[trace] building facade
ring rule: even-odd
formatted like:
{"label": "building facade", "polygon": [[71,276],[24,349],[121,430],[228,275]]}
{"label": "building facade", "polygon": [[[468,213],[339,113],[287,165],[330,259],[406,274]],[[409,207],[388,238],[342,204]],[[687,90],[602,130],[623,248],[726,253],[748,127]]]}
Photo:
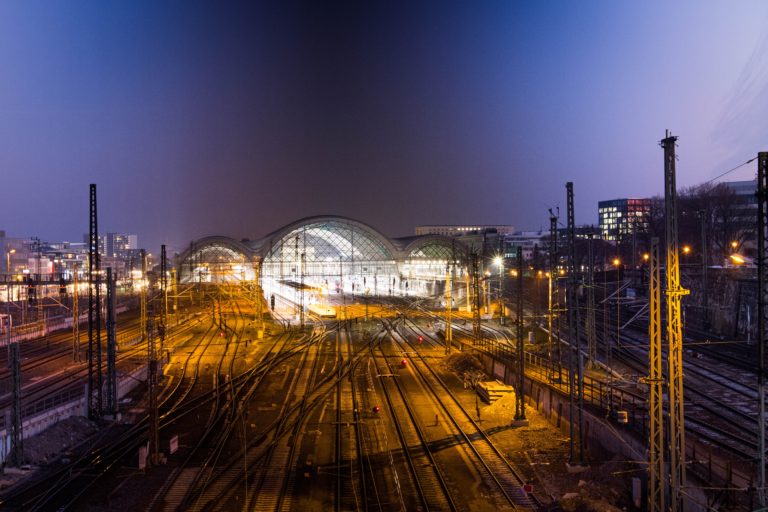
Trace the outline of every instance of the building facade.
{"label": "building facade", "polygon": [[600,232],[604,240],[619,241],[628,236],[638,233],[647,231],[651,213],[652,199],[643,199],[626,198],[602,201],[598,202],[598,216]]}

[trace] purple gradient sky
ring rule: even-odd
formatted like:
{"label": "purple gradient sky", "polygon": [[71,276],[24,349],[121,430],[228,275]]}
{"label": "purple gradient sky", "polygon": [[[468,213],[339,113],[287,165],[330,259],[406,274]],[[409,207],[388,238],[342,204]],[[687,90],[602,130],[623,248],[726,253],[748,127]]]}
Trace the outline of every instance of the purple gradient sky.
{"label": "purple gradient sky", "polygon": [[[182,249],[191,239],[214,233],[256,238],[302,216],[330,213],[355,217],[393,236],[412,235],[414,225],[430,223],[508,223],[530,230],[547,224],[547,207],[565,204],[565,181],[575,181],[577,223],[596,223],[597,200],[659,194],[662,189],[662,153],[657,143],[668,127],[679,137],[678,185],[701,183],[768,148],[768,3],[762,1],[598,2],[438,2],[432,3],[314,2],[242,7],[213,2],[8,2],[0,4],[0,228],[15,236],[36,235],[48,240],[79,239],[87,230],[88,182],[99,183],[100,230],[138,232],[142,246],[155,251],[161,242]],[[729,175],[730,179],[750,179],[756,170],[751,165]]]}

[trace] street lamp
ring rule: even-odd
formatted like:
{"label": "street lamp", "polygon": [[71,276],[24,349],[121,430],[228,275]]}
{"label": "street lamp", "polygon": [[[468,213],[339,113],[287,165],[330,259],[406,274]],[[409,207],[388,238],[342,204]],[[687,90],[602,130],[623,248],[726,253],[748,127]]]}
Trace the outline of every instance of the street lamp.
{"label": "street lamp", "polygon": [[504,263],[503,258],[499,255],[494,258],[494,262],[499,268],[499,315],[500,315],[499,319],[500,325],[504,325],[504,316],[503,293],[503,285]]}

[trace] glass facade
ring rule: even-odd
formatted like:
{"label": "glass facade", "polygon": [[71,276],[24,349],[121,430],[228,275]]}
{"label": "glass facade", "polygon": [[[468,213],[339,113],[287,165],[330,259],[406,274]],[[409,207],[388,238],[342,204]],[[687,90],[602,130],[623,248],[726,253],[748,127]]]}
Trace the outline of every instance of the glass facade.
{"label": "glass facade", "polygon": [[649,225],[652,203],[650,199],[615,199],[617,200],[601,201],[598,204],[599,225],[603,239],[616,241],[632,234],[646,231]]}

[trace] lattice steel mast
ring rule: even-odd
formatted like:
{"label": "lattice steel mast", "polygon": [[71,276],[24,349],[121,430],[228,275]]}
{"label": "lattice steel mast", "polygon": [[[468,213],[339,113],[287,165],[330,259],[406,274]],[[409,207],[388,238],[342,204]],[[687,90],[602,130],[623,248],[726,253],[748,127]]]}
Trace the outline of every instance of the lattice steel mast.
{"label": "lattice steel mast", "polygon": [[650,387],[648,408],[650,416],[649,427],[649,463],[648,508],[649,512],[663,512],[665,502],[664,437],[663,394],[663,368],[661,334],[661,313],[659,243],[658,238],[652,238],[650,252],[649,305],[649,376],[647,381]]}
{"label": "lattice steel mast", "polygon": [[516,393],[516,410],[514,418],[516,422],[522,422],[526,421],[524,401],[525,401],[525,362],[524,351],[523,328],[523,262],[522,247],[518,246],[516,250],[517,266],[517,290],[516,313],[516,349],[518,360],[517,375],[518,379]]}
{"label": "lattice steel mast", "polygon": [[446,319],[445,332],[445,353],[450,354],[452,346],[452,330],[451,317],[452,313],[451,280],[451,267],[450,262],[446,266],[445,297],[445,315]]}
{"label": "lattice steel mast", "polygon": [[88,279],[89,287],[88,332],[88,415],[91,419],[102,418],[102,372],[101,349],[101,336],[100,265],[96,184],[90,184],[90,212],[89,245]]}
{"label": "lattice steel mast", "polygon": [[588,344],[588,362],[591,367],[597,367],[597,361],[596,330],[594,275],[594,233],[590,232],[588,235],[587,288],[587,312],[586,325]]}
{"label": "lattice steel mast", "polygon": [[660,142],[664,152],[666,242],[666,259],[667,333],[669,349],[668,360],[668,378],[670,426],[670,496],[672,512],[682,511],[685,507],[684,489],[686,485],[683,383],[683,345],[681,311],[681,298],[690,292],[681,286],[680,281],[675,163],[675,145],[677,137],[671,136],[667,130],[666,137]]}
{"label": "lattice steel mast", "polygon": [[480,311],[481,309],[481,301],[478,254],[474,251],[470,256],[471,262],[473,289],[472,298],[474,303],[473,312],[473,325],[475,345],[479,346],[482,338],[481,321]]}
{"label": "lattice steel mast", "polygon": [[[584,465],[583,428],[583,358],[581,352],[581,343],[579,331],[579,319],[577,285],[578,287],[575,239],[575,227],[573,182],[567,182],[567,222],[569,251],[568,266],[568,302],[569,346],[569,380],[570,402],[570,416],[571,462],[580,465]],[[576,445],[574,449],[574,432],[578,433]],[[577,407],[577,418],[574,422],[574,407]]]}
{"label": "lattice steel mast", "polygon": [[117,350],[116,343],[115,300],[115,280],[112,271],[112,267],[106,268],[107,286],[107,316],[106,320],[107,340],[107,355],[106,410],[107,414],[114,415],[117,413],[117,383],[116,354]]}

